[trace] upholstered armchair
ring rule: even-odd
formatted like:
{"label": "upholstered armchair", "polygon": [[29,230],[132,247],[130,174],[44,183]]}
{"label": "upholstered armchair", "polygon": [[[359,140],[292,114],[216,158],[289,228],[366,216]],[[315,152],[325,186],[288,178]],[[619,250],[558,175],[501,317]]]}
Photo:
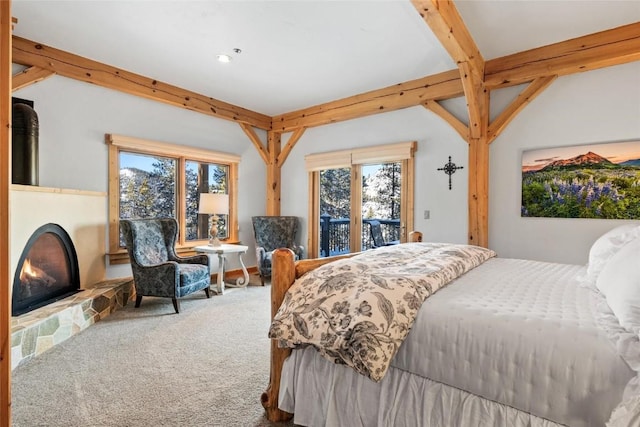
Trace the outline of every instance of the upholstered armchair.
{"label": "upholstered armchair", "polygon": [[256,256],[261,282],[263,286],[265,278],[271,278],[271,258],[274,250],[280,248],[289,248],[294,252],[296,260],[302,259],[303,255],[304,247],[296,244],[296,237],[298,226],[298,218],[294,216],[253,216],[252,220],[256,245]]}
{"label": "upholstered armchair", "polygon": [[164,219],[149,219],[121,220],[120,223],[130,259],[136,293],[136,300],[135,307],[139,307],[143,296],[150,296],[171,298],[175,311],[179,313],[179,298],[203,289],[210,299],[210,272],[208,256],[203,254],[190,257],[178,257],[175,250],[178,228],[176,220],[172,218]]}

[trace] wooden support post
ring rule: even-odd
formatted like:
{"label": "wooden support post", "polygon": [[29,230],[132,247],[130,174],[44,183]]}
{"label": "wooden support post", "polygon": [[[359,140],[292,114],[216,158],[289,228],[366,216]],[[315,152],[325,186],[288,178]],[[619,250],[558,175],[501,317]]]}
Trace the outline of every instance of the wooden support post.
{"label": "wooden support post", "polygon": [[268,157],[267,170],[267,204],[266,211],[267,215],[272,216],[280,215],[281,193],[281,165],[277,162],[281,147],[281,133],[273,131],[268,131],[267,134]]}
{"label": "wooden support post", "polygon": [[488,247],[488,196],[489,186],[488,182],[489,178],[489,145],[484,138],[469,140],[469,170],[468,211],[468,243],[484,247]]}
{"label": "wooden support post", "polygon": [[489,185],[488,181],[489,167],[489,140],[488,136],[489,122],[489,91],[477,75],[472,72],[468,63],[460,63],[459,67],[469,113],[469,178],[468,201],[468,243],[488,248],[488,197]]}
{"label": "wooden support post", "polygon": [[10,225],[9,210],[9,200],[11,154],[11,104],[12,82],[12,47],[11,32],[12,28],[11,9],[11,1],[0,1],[0,125],[0,252],[0,427],[9,427],[11,423],[11,367],[10,352],[11,348],[10,277],[9,267],[10,263],[9,238]]}

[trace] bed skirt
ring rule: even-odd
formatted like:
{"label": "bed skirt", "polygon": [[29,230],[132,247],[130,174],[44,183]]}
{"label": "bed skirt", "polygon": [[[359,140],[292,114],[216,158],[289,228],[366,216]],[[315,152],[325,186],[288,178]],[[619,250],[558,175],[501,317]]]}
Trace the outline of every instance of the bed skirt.
{"label": "bed skirt", "polygon": [[[279,400],[281,409],[294,414],[294,423],[301,426],[400,427],[413,427],[417,426],[432,427],[458,426],[499,427],[557,427],[561,425],[441,383],[401,370],[392,366],[381,383],[376,383],[345,366],[336,365],[325,360],[311,347],[295,350],[285,362],[281,378]],[[407,398],[396,399],[396,396],[411,396]]]}

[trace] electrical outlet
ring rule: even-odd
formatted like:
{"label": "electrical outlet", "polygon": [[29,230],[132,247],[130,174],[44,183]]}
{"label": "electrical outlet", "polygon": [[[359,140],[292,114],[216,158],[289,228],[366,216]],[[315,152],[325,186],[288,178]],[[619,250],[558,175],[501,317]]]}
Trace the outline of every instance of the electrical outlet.
{"label": "electrical outlet", "polygon": [[430,212],[429,210],[425,210],[424,213],[424,219],[430,219]]}

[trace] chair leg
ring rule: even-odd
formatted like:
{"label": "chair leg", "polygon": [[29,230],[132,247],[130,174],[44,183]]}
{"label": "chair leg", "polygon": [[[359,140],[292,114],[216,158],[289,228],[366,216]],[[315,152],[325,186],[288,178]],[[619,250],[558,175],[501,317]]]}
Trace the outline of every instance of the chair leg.
{"label": "chair leg", "polygon": [[261,285],[264,286],[265,286],[264,279],[265,278],[261,275],[263,274],[260,274]]}
{"label": "chair leg", "polygon": [[179,300],[176,298],[172,298],[173,305],[176,313],[179,313],[179,308],[180,308],[179,304]]}
{"label": "chair leg", "polygon": [[210,288],[208,287],[207,286],[204,290],[207,297],[207,298],[211,298],[210,292]]}
{"label": "chair leg", "polygon": [[136,295],[136,297],[135,308],[141,307],[140,306],[142,298],[142,295],[138,295],[140,294]]}

